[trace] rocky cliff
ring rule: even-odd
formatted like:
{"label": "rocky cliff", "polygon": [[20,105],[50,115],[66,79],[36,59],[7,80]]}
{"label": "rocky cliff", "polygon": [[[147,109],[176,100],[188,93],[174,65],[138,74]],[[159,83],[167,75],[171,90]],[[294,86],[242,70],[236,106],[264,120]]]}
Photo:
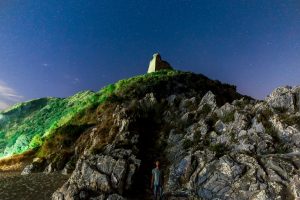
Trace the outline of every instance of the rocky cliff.
{"label": "rocky cliff", "polygon": [[[69,181],[53,195],[53,199],[145,199],[149,198],[149,183],[150,171],[156,158],[162,162],[165,173],[164,194],[169,199],[294,199],[298,194],[299,146],[300,127],[299,105],[299,88],[278,88],[264,101],[257,101],[234,93],[226,98],[222,88],[215,90],[209,87],[208,82],[203,81],[202,84],[197,85],[196,79],[190,83],[195,83],[195,88],[186,87],[188,84],[178,81],[166,84],[168,88],[161,93],[151,90],[136,98],[132,98],[104,109],[109,114],[101,113],[99,125],[86,135],[86,142],[88,148],[94,147],[98,150],[93,153],[86,151],[78,161]],[[105,123],[109,123],[109,127],[104,134],[101,128]],[[176,88],[185,87],[182,91]]]}
{"label": "rocky cliff", "polygon": [[[300,87],[286,87],[278,88],[262,102],[237,93],[234,86],[211,80],[204,76],[191,73],[174,71],[161,71],[118,82],[110,86],[111,90],[107,98],[92,109],[82,113],[73,119],[77,124],[71,123],[66,127],[61,127],[57,135],[47,139],[40,148],[33,163],[24,169],[23,174],[39,171],[71,173],[69,180],[53,194],[52,199],[58,200],[79,199],[147,199],[151,196],[150,185],[150,177],[154,160],[160,160],[164,173],[164,195],[168,199],[294,199],[300,196],[299,192],[300,142]],[[78,128],[78,123],[92,121],[88,127]]]}

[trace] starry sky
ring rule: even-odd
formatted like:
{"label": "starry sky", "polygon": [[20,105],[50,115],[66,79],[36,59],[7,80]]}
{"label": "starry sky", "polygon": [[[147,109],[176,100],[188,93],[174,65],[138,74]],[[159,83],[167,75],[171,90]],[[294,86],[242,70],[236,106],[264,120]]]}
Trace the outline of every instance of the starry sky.
{"label": "starry sky", "polygon": [[300,0],[253,0],[249,1],[243,0],[150,0],[45,0],[2,0],[0,4],[0,110],[17,102],[48,96],[66,97],[83,90],[92,90],[96,91],[108,84],[118,80],[145,73],[153,53],[157,52],[176,69],[201,73],[211,78],[236,85],[239,92],[263,100],[275,87],[287,85],[300,85]]}

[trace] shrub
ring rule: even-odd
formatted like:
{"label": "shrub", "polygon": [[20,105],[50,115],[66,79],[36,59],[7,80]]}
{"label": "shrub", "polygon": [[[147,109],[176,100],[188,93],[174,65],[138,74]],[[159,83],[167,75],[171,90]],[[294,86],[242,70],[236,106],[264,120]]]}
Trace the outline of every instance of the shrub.
{"label": "shrub", "polygon": [[38,152],[38,155],[41,157],[48,155],[57,151],[59,147],[63,147],[67,149],[71,147],[79,136],[92,125],[87,124],[79,125],[75,125],[69,124],[71,125],[65,125],[57,129],[54,134],[50,135],[45,138],[45,141],[41,147]]}
{"label": "shrub", "polygon": [[269,107],[268,107],[264,109],[259,112],[260,115],[259,116],[257,119],[259,119],[257,120],[261,122],[265,121],[268,121],[274,114],[272,111]]}
{"label": "shrub", "polygon": [[277,145],[275,149],[275,153],[281,154],[285,154],[290,152],[290,150],[288,146],[281,144],[279,145]]}
{"label": "shrub", "polygon": [[214,126],[215,124],[219,119],[216,113],[212,113],[211,117],[210,115],[206,120],[205,118],[205,123],[207,124],[208,128],[208,132],[212,131],[214,130]]}
{"label": "shrub", "polygon": [[279,107],[274,107],[274,109],[273,107],[274,111],[280,114],[280,113],[284,113],[287,112],[288,109],[287,108]]}
{"label": "shrub", "polygon": [[235,105],[240,109],[244,109],[246,105],[248,105],[250,103],[249,99],[240,99],[242,100],[238,100]]}
{"label": "shrub", "polygon": [[210,150],[216,153],[216,155],[214,155],[218,158],[222,157],[224,155],[229,151],[228,147],[224,144],[218,143],[220,144],[216,144],[209,146],[209,150]]}
{"label": "shrub", "polygon": [[202,116],[206,116],[210,113],[212,109],[211,109],[210,105],[206,104],[204,104],[201,110],[201,114]]}
{"label": "shrub", "polygon": [[184,149],[188,149],[194,145],[192,144],[194,144],[192,140],[188,139],[187,139],[183,141],[183,145],[182,143]]}
{"label": "shrub", "polygon": [[233,112],[229,112],[231,113],[227,113],[223,116],[222,120],[224,123],[228,123],[234,121],[234,114],[236,113]]}
{"label": "shrub", "polygon": [[271,138],[273,138],[275,142],[280,143],[280,139],[278,135],[278,133],[274,126],[268,121],[264,123],[265,131],[265,132],[271,136],[273,137]]}
{"label": "shrub", "polygon": [[43,144],[43,141],[40,135],[38,135],[38,134],[34,136],[31,141],[29,145],[29,148],[32,149],[39,147]]}
{"label": "shrub", "polygon": [[285,114],[281,115],[280,117],[283,123],[288,124],[286,125],[291,126],[295,125],[299,127],[300,127],[300,116],[292,116]]}

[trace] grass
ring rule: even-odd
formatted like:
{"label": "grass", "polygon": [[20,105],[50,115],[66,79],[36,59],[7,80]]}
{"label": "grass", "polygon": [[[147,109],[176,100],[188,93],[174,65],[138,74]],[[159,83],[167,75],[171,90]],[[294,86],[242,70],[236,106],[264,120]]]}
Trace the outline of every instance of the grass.
{"label": "grass", "polygon": [[222,121],[225,123],[233,122],[234,120],[234,114],[236,113],[232,112],[228,112],[230,113],[227,113],[223,116]]}
{"label": "grass", "polygon": [[245,106],[250,104],[250,100],[248,99],[241,99],[243,100],[238,100],[235,105],[240,109],[241,109],[241,110],[245,108]]}
{"label": "grass", "polygon": [[278,132],[271,122],[268,120],[275,114],[268,108],[263,110],[262,110],[258,116],[257,120],[262,123],[265,129],[265,132],[271,136],[273,140],[274,144],[273,142],[275,152],[273,153],[277,153],[282,154],[290,152],[290,150],[280,138]]}
{"label": "grass", "polygon": [[283,123],[289,126],[291,126],[296,125],[299,129],[300,125],[300,116],[292,116],[287,114],[284,114],[280,115],[280,118]]}
{"label": "grass", "polygon": [[72,146],[81,134],[82,133],[90,127],[92,125],[85,124],[83,125],[65,125],[57,129],[55,133],[45,138],[45,142],[42,144],[40,149],[38,150],[37,155],[39,157],[45,157],[48,155],[61,149],[68,150],[66,149],[71,149]]}
{"label": "grass", "polygon": [[[14,107],[6,112],[2,112],[1,115],[4,116],[0,122],[0,157],[22,153],[30,149],[38,148],[43,142],[45,137],[54,133],[56,129],[69,123],[72,118],[95,104],[99,104],[99,94],[87,91],[75,95],[65,99],[49,99],[45,100],[43,99],[25,103]],[[24,146],[16,146],[18,141]],[[23,137],[24,139],[20,141]]]}

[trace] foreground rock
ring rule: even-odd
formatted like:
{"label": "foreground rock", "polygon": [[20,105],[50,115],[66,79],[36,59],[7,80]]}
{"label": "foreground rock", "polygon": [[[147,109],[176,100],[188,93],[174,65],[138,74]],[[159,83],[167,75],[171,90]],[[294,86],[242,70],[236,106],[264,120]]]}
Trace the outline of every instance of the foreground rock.
{"label": "foreground rock", "polygon": [[[141,118],[147,119],[156,106],[164,106],[163,112],[159,121],[159,126],[151,124],[158,127],[155,144],[150,144],[164,150],[159,152],[161,160],[164,164],[163,168],[167,170],[164,187],[165,195],[170,199],[293,199],[299,196],[299,188],[300,146],[296,139],[300,134],[298,119],[298,113],[294,109],[294,114],[287,115],[281,112],[274,111],[271,102],[259,102],[243,99],[218,106],[213,92],[209,92],[201,98],[197,97],[174,96],[158,101],[153,94],[148,94],[129,109],[123,106],[116,108],[113,114],[117,132],[114,140],[103,148],[101,152],[94,155],[90,154],[83,155],[78,161],[71,177],[63,187],[53,194],[53,199],[130,199],[127,192],[131,187],[139,168],[146,158],[140,157],[138,152],[150,151],[149,147],[139,145],[142,141],[142,129],[136,124]],[[148,176],[153,166],[149,165],[147,174],[142,176]],[[286,105],[277,102],[276,106],[284,106]],[[126,144],[126,148],[118,148]],[[155,123],[152,119],[148,123]]]}

